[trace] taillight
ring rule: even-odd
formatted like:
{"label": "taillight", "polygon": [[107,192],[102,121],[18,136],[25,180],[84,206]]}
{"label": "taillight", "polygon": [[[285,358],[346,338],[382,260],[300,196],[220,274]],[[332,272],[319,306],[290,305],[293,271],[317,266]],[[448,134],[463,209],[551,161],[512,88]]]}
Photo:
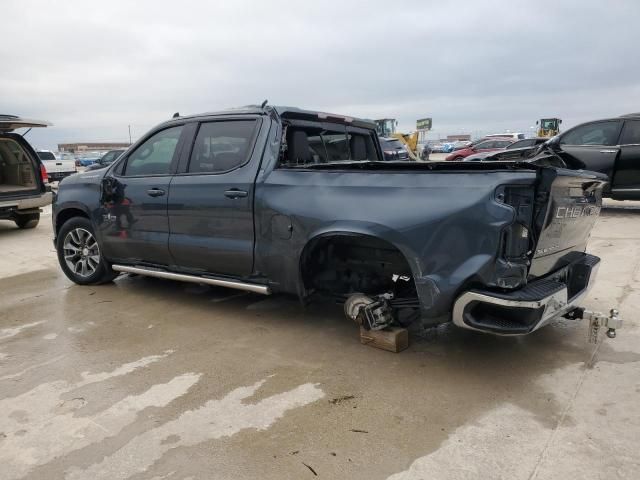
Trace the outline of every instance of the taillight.
{"label": "taillight", "polygon": [[40,164],[40,168],[41,178],[44,184],[48,183],[48,174],[44,165],[42,164]]}
{"label": "taillight", "polygon": [[513,207],[515,211],[515,218],[513,223],[505,228],[503,232],[503,257],[509,261],[521,261],[526,262],[531,252],[532,241],[530,229],[532,224],[533,211],[534,191],[532,187],[528,186],[504,186],[498,188],[497,195],[497,199],[502,202]]}
{"label": "taillight", "polygon": [[532,229],[533,215],[534,190],[532,186],[507,185],[499,187],[496,191],[496,198],[498,202],[512,207],[515,213],[513,222],[503,228],[499,256],[496,262],[496,283],[499,287],[512,289],[525,285],[533,246],[535,245],[534,233]]}

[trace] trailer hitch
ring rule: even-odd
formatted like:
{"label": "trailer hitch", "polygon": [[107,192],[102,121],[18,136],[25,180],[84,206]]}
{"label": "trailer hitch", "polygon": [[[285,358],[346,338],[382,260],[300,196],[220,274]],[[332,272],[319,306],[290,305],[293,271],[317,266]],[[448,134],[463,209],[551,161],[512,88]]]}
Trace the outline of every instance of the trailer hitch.
{"label": "trailer hitch", "polygon": [[591,311],[581,307],[577,307],[564,315],[564,318],[574,320],[585,319],[589,321],[589,328],[588,339],[589,343],[597,344],[598,340],[599,332],[601,328],[607,328],[606,334],[608,338],[615,338],[617,329],[622,327],[623,321],[619,316],[619,312],[615,309],[611,309],[608,315],[604,313]]}

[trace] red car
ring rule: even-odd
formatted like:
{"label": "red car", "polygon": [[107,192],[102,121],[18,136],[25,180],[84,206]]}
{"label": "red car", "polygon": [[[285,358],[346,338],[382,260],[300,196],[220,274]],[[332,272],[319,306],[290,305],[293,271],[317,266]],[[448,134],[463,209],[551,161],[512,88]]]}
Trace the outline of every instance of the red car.
{"label": "red car", "polygon": [[453,152],[444,159],[447,161],[461,161],[468,156],[478,153],[485,152],[489,152],[503,149],[515,141],[513,138],[493,138],[486,138],[473,143],[469,146]]}

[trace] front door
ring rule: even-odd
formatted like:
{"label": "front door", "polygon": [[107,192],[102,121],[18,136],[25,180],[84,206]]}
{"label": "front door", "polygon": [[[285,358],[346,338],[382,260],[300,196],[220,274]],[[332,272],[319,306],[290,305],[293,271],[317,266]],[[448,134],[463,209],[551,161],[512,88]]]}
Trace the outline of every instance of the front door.
{"label": "front door", "polygon": [[176,126],[154,133],[115,167],[103,180],[102,209],[103,213],[99,226],[101,245],[107,258],[132,263],[148,263],[166,265],[171,264],[168,246],[169,227],[167,213],[167,204],[173,171],[179,154],[179,147],[184,126]]}
{"label": "front door", "polygon": [[617,161],[614,175],[612,181],[612,195],[614,198],[627,199],[640,199],[640,120],[626,120],[623,129],[620,141],[620,153]]}
{"label": "front door", "polygon": [[181,161],[180,171],[172,181],[169,199],[169,249],[177,267],[186,270],[236,276],[246,276],[252,272],[253,264],[254,233],[253,210],[254,184],[262,149],[254,147],[261,122],[259,118],[245,118],[204,122],[200,124],[190,155]]}
{"label": "front door", "polygon": [[622,121],[618,120],[607,120],[584,124],[576,127],[560,135],[559,140],[559,149],[558,153],[567,163],[571,168],[591,170],[611,175],[619,150],[617,143]]}

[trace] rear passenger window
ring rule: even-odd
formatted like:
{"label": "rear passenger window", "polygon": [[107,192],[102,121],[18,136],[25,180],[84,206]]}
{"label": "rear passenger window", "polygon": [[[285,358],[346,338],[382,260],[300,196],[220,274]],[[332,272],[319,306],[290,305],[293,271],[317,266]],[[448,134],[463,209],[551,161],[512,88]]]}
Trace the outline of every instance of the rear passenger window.
{"label": "rear passenger window", "polygon": [[625,123],[620,144],[623,145],[636,145],[640,144],[640,121],[629,121],[628,119]]}
{"label": "rear passenger window", "polygon": [[244,164],[249,156],[257,124],[256,120],[239,120],[237,121],[223,121],[202,123],[199,129],[190,158],[188,170],[189,173],[219,173],[232,170]]}
{"label": "rear passenger window", "polygon": [[281,164],[288,165],[300,165],[347,161],[363,161],[367,160],[374,161],[378,160],[378,153],[375,147],[373,136],[365,131],[351,131],[341,130],[331,130],[320,127],[309,127],[303,128],[294,126],[288,128],[286,136],[286,150],[281,159]]}
{"label": "rear passenger window", "polygon": [[152,175],[158,175],[169,174],[171,164],[182,130],[183,126],[177,126],[160,131],[148,139],[129,155],[125,169],[125,176]]}

